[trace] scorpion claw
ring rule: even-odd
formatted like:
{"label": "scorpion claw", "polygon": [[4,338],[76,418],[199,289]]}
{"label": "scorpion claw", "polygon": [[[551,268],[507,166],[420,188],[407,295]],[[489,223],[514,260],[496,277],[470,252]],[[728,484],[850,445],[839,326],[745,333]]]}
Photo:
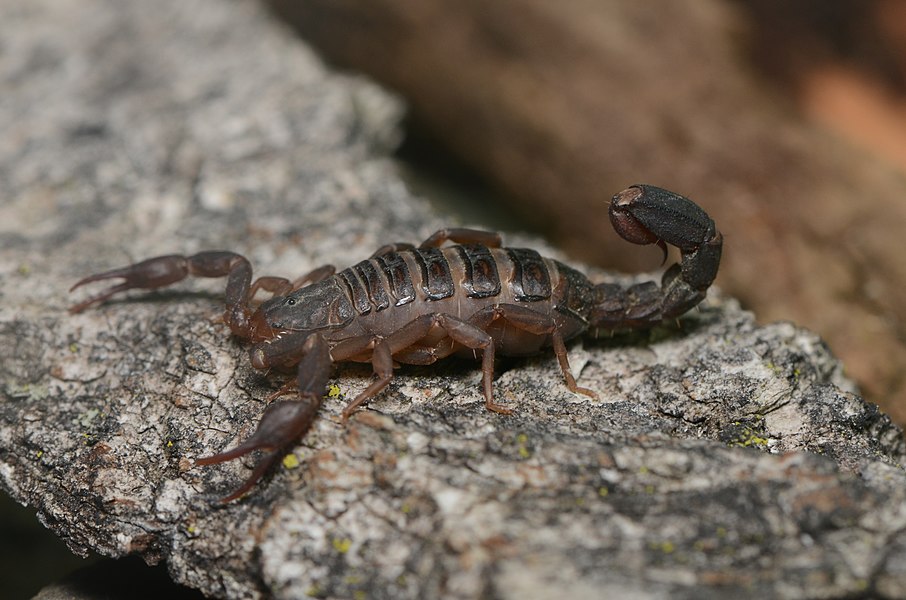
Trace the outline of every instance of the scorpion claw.
{"label": "scorpion claw", "polygon": [[259,460],[248,479],[233,493],[220,500],[225,504],[241,496],[250,489],[279,458],[282,451],[303,435],[310,426],[320,405],[320,397],[312,393],[303,401],[285,401],[272,404],[266,410],[255,432],[246,440],[232,449],[210,456],[197,459],[194,465],[203,466],[221,463],[239,458],[256,450],[267,450],[267,454]]}
{"label": "scorpion claw", "polygon": [[185,278],[189,271],[187,259],[179,255],[168,255],[149,259],[135,264],[86,277],[78,281],[70,288],[70,292],[86,284],[109,279],[124,279],[122,283],[111,287],[101,293],[69,308],[69,313],[77,313],[92,305],[100,303],[120,292],[135,288],[148,289],[153,289],[165,286]]}

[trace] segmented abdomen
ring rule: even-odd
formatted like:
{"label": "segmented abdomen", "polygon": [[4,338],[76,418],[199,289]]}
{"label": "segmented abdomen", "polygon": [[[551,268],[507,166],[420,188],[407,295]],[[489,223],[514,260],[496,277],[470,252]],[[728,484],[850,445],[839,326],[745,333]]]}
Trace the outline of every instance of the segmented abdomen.
{"label": "segmented abdomen", "polygon": [[[549,300],[553,292],[551,265],[556,263],[544,259],[535,250],[514,248],[489,248],[482,245],[472,244],[434,248],[405,250],[387,253],[361,262],[340,272],[338,276],[344,283],[355,308],[360,315],[383,311],[392,306],[401,306],[421,299],[429,304],[458,296],[474,299],[495,299],[500,302],[536,302]],[[477,307],[488,302],[475,302]]]}

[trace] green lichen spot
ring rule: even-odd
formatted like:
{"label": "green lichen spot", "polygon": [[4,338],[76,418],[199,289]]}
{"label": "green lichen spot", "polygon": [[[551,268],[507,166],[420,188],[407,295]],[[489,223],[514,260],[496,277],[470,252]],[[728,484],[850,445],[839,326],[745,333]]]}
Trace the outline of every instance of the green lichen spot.
{"label": "green lichen spot", "polygon": [[352,543],[351,539],[347,538],[334,538],[332,541],[332,545],[337,552],[344,554],[349,551]]}
{"label": "green lichen spot", "polygon": [[367,596],[365,592],[361,590],[358,590],[353,593],[353,598],[356,600],[365,600]]}
{"label": "green lichen spot", "polygon": [[601,486],[598,490],[598,494],[600,497],[604,497],[608,496],[609,492],[608,488],[605,486]]}
{"label": "green lichen spot", "polygon": [[31,267],[29,264],[25,263],[21,263],[18,267],[17,271],[20,275],[24,276],[28,276],[31,272]]}
{"label": "green lichen spot", "polygon": [[69,351],[72,353],[76,353],[78,350],[78,344],[74,342],[69,345]]}

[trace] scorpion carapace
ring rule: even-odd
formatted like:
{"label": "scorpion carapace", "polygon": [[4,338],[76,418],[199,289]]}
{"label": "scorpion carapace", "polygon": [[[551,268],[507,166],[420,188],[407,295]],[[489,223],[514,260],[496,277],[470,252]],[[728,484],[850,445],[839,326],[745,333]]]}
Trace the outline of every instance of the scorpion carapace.
{"label": "scorpion carapace", "polygon": [[[235,335],[251,342],[251,363],[255,369],[295,368],[296,377],[271,397],[295,394],[295,399],[272,402],[265,411],[255,433],[231,450],[195,461],[201,466],[235,459],[256,450],[265,450],[249,478],[234,492],[221,500],[226,503],[243,495],[313,424],[334,363],[345,361],[371,362],[375,379],[343,409],[344,420],[388,385],[395,363],[427,365],[452,354],[482,357],[484,402],[489,410],[508,415],[512,410],[495,402],[492,385],[495,355],[526,355],[550,345],[556,355],[569,390],[594,397],[594,392],[578,386],[570,370],[565,342],[579,334],[649,327],[680,315],[703,300],[718,270],[723,239],[706,213],[689,199],[656,187],[636,184],[612,198],[609,213],[614,228],[624,238],[636,244],[658,244],[666,252],[666,243],[680,248],[681,262],[667,269],[660,284],[649,282],[628,286],[611,283],[593,284],[578,271],[529,249],[502,248],[500,234],[459,228],[438,231],[416,248],[408,243],[383,246],[368,259],[337,273],[332,266],[324,266],[295,281],[277,277],[252,278],[251,264],[245,257],[226,251],[207,251],[190,256],[166,255],[81,279],[72,289],[94,281],[118,278],[124,281],[70,308],[75,313],[131,288],[152,289],[167,286],[188,277],[227,277],[224,321]],[[253,309],[252,300],[259,289],[274,295]]]}

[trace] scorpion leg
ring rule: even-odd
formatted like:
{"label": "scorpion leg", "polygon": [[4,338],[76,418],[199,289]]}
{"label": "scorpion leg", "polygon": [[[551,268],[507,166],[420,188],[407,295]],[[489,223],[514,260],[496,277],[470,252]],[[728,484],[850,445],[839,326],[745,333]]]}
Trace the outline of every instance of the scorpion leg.
{"label": "scorpion leg", "polygon": [[291,291],[294,291],[311,284],[323,281],[336,273],[336,269],[331,263],[317,268],[291,282]]}
{"label": "scorpion leg", "polygon": [[397,252],[403,250],[411,250],[416,247],[410,243],[401,242],[397,243],[384,245],[378,248],[369,258],[374,258],[388,254],[393,252]]}
{"label": "scorpion leg", "polygon": [[[433,328],[438,327],[454,342],[473,350],[482,350],[483,388],[487,409],[504,414],[511,414],[511,410],[504,406],[496,403],[493,398],[494,341],[492,337],[478,327],[455,317],[441,313],[434,313],[418,317],[387,337],[382,339],[375,336],[361,336],[345,340],[334,346],[331,352],[334,361],[340,361],[362,355],[373,347],[372,361],[378,379],[355,398],[343,411],[344,418],[348,418],[359,406],[374,396],[386,386],[392,375],[392,356],[398,353],[405,354],[421,340],[428,336]],[[419,358],[419,364],[430,364],[434,359],[430,349],[421,349],[416,353]],[[380,350],[381,356],[376,356]]]}
{"label": "scorpion leg", "polygon": [[437,231],[420,244],[419,248],[422,249],[439,247],[448,241],[457,244],[479,244],[493,248],[499,248],[502,244],[500,233],[466,228],[445,228]]}
{"label": "scorpion leg", "polygon": [[[474,324],[443,313],[435,313],[418,317],[387,339],[395,351],[401,351],[412,346],[428,335],[432,328],[439,326],[452,341],[472,350],[482,350],[482,359],[483,389],[486,407],[492,411],[503,414],[511,414],[512,410],[494,401],[493,392],[493,380],[495,357],[494,340],[489,334]],[[423,359],[428,357],[421,355]]]}
{"label": "scorpion leg", "polygon": [[368,387],[357,395],[344,409],[341,416],[345,422],[358,407],[378,394],[388,385],[393,375],[393,362],[391,348],[387,340],[377,336],[364,335],[344,340],[332,348],[331,355],[336,362],[346,360],[370,352],[375,379]]}
{"label": "scorpion leg", "polygon": [[589,320],[594,331],[650,327],[663,320],[679,316],[700,302],[716,276],[721,257],[722,237],[706,212],[689,199],[654,186],[636,185],[614,196],[610,205],[610,218],[615,229],[625,240],[638,244],[656,243],[663,248],[668,244],[678,247],[681,255],[681,263],[673,265],[664,273],[660,286],[653,282],[640,283],[626,288],[615,284],[602,284],[595,287],[596,301]]}
{"label": "scorpion leg", "polygon": [[516,329],[537,335],[550,334],[552,345],[567,386],[572,393],[579,393],[597,399],[597,394],[592,390],[578,386],[570,368],[567,351],[564,340],[553,317],[541,313],[526,307],[512,304],[501,304],[478,311],[469,321],[484,330],[496,320],[503,320],[509,325]]}
{"label": "scorpion leg", "polygon": [[[169,255],[152,258],[121,268],[93,275],[82,279],[72,286],[70,292],[85,284],[108,279],[124,279],[121,283],[72,306],[70,312],[75,313],[102,302],[121,292],[132,289],[155,289],[168,286],[184,279],[190,275],[200,277],[228,277],[226,289],[226,308],[223,321],[230,326],[233,333],[247,339],[251,334],[249,323],[250,311],[248,305],[250,299],[252,270],[250,263],[245,257],[228,251],[206,251],[191,256]],[[282,278],[262,278],[256,288],[269,289],[282,287]]]}
{"label": "scorpion leg", "polygon": [[[286,449],[306,433],[315,419],[333,363],[330,356],[328,344],[320,334],[312,334],[305,337],[299,336],[295,341],[298,348],[294,351],[301,355],[297,370],[298,400],[273,402],[265,411],[255,432],[241,444],[230,450],[211,456],[197,459],[194,464],[203,466],[224,462],[238,458],[257,450],[265,450],[266,454],[258,461],[251,474],[241,486],[229,495],[221,499],[221,503],[227,503],[243,495],[279,460]],[[265,360],[273,360],[277,364],[287,359],[287,348],[280,348],[273,354],[269,353],[268,344],[263,342],[255,348],[266,356]]]}

